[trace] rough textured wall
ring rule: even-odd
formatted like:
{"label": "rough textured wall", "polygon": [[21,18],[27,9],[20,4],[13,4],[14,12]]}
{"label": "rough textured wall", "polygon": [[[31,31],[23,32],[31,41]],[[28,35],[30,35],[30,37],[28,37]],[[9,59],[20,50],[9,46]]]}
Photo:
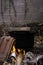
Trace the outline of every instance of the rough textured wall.
{"label": "rough textured wall", "polygon": [[[36,22],[42,22],[43,20],[43,0],[0,0],[0,26],[4,21],[6,25],[7,24],[9,26],[16,26],[14,25],[18,26],[25,25],[29,23]],[[2,3],[1,4],[1,2],[2,2]]]}

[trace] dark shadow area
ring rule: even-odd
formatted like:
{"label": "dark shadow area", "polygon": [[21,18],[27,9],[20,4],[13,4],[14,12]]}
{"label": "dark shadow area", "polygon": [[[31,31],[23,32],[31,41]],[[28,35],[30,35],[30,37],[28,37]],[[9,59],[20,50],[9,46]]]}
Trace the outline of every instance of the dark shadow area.
{"label": "dark shadow area", "polygon": [[28,31],[11,31],[13,32],[8,32],[10,33],[8,34],[16,39],[16,48],[25,49],[27,51],[33,50],[32,49],[34,45],[34,33],[32,33]]}

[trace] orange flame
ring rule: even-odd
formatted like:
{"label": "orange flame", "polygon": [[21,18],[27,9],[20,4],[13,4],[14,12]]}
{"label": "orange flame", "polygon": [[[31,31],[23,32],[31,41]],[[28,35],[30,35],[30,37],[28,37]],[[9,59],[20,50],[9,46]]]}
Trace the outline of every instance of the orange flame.
{"label": "orange flame", "polygon": [[12,51],[10,52],[16,52],[16,49],[14,45],[12,48]]}
{"label": "orange flame", "polygon": [[17,49],[20,54],[21,50],[19,49]]}
{"label": "orange flame", "polygon": [[14,45],[13,45],[11,53],[15,52],[17,53],[18,50],[18,54],[19,53],[21,53],[21,50],[23,50],[23,55],[25,55],[25,50],[22,49],[18,49],[17,48],[17,52],[15,47]]}

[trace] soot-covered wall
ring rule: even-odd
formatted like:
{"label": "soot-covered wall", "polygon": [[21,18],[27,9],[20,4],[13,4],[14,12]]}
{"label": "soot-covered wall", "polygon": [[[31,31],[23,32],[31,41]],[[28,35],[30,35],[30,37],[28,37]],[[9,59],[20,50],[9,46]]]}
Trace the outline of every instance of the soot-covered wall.
{"label": "soot-covered wall", "polygon": [[43,22],[43,0],[0,0],[0,25],[2,25],[3,21],[5,26],[5,24],[11,27],[14,26],[19,26],[26,25],[30,23],[37,22]]}
{"label": "soot-covered wall", "polygon": [[34,44],[34,34],[27,31],[14,31],[16,32],[13,31],[8,33],[10,34],[10,36],[14,37],[16,40],[16,48],[24,49],[27,50],[31,50],[33,48]]}

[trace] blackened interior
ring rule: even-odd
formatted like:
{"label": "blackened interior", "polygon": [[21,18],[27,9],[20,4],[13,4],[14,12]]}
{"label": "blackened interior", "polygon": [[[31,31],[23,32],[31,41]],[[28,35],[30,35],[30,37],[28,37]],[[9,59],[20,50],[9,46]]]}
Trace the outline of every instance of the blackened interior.
{"label": "blackened interior", "polygon": [[28,31],[11,31],[13,32],[9,32],[9,35],[15,38],[16,40],[16,48],[25,49],[27,51],[32,50],[32,49],[34,45],[34,33],[32,33]]}

